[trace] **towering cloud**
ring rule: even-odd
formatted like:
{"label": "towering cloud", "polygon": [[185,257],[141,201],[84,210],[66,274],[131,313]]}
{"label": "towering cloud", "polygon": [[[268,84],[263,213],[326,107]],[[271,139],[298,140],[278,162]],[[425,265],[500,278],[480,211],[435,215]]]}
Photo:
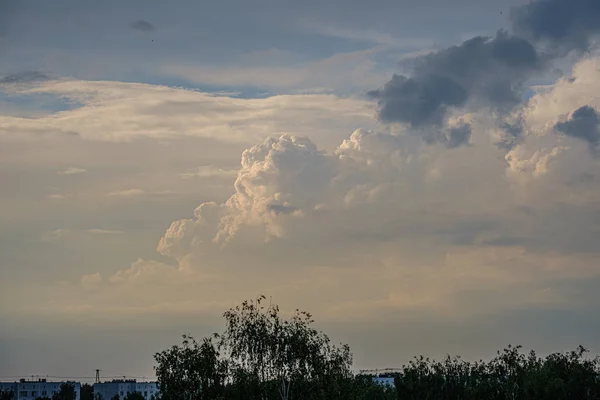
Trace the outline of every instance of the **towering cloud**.
{"label": "towering cloud", "polygon": [[[498,129],[495,117],[486,112],[474,112],[463,120],[447,115],[442,122],[422,122],[421,137],[390,132],[355,131],[332,152],[322,151],[308,138],[290,135],[271,138],[244,151],[231,198],[221,203],[206,202],[196,209],[193,218],[173,222],[159,245],[160,253],[180,259],[189,255],[198,256],[198,264],[214,263],[232,254],[290,254],[295,251],[303,251],[302,257],[285,257],[291,263],[329,262],[331,257],[375,243],[432,241],[439,245],[476,246],[480,244],[510,246],[522,244],[533,250],[548,249],[570,251],[574,233],[556,230],[557,214],[567,221],[573,211],[584,213],[585,207],[593,207],[599,195],[596,186],[587,183],[600,181],[598,160],[590,156],[583,142],[595,148],[600,142],[600,120],[597,96],[600,79],[599,59],[585,59],[575,65],[572,79],[560,79],[551,87],[534,95],[520,110],[516,122],[506,117],[506,124],[520,125],[523,135],[514,134],[515,141],[501,158],[489,134]],[[537,64],[500,58],[512,68],[536,68]],[[482,86],[464,83],[475,94],[485,93]],[[460,147],[455,151],[445,151],[438,146],[426,146],[432,142],[441,143],[447,148]],[[432,60],[447,60],[439,54]],[[561,122],[560,115],[570,115]]]}

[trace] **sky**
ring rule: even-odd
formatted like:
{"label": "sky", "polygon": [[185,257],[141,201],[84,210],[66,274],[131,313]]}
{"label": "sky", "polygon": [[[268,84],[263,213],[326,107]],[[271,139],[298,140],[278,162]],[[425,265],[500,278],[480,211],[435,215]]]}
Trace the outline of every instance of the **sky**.
{"label": "sky", "polygon": [[349,343],[356,369],[399,367],[419,354],[435,357],[459,354],[467,359],[489,358],[510,343],[546,354],[582,346],[600,354],[600,262],[600,51],[600,3],[593,0],[306,0],[140,1],[0,0],[0,371],[0,380],[36,375],[90,379],[99,368],[102,376],[153,377],[153,354],[180,342],[182,333],[199,337],[224,330],[222,312],[262,293],[288,313],[298,308],[308,310],[334,343]]}

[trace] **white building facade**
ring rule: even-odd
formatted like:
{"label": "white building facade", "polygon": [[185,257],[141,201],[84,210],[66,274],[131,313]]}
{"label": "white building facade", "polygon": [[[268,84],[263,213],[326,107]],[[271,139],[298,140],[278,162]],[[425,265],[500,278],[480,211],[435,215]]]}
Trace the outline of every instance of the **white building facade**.
{"label": "white building facade", "polygon": [[158,396],[158,387],[157,382],[138,382],[135,380],[115,380],[108,382],[96,383],[93,385],[94,399],[97,399],[97,396],[101,396],[101,400],[111,400],[117,396],[121,400],[125,398],[127,394],[137,392],[141,394],[145,399],[150,400]]}
{"label": "white building facade", "polygon": [[46,397],[51,399],[53,395],[59,392],[61,384],[66,383],[72,384],[74,386],[76,395],[76,400],[80,400],[80,382],[49,382],[45,379],[31,380],[22,379],[17,382],[0,382],[0,392],[12,392],[14,396],[13,400],[34,400],[39,397]]}

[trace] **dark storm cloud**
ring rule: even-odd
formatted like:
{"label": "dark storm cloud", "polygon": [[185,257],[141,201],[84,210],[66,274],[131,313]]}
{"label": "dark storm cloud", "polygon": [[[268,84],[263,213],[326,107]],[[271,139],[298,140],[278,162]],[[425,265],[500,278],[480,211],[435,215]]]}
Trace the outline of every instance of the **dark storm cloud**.
{"label": "dark storm cloud", "polygon": [[416,131],[427,144],[441,143],[448,148],[455,148],[469,144],[472,130],[471,125],[467,123],[462,123],[457,126],[440,128],[438,127],[428,127],[420,128]]}
{"label": "dark storm cloud", "polygon": [[582,106],[573,112],[567,121],[555,124],[554,129],[559,132],[565,135],[583,140],[587,142],[593,150],[597,150],[600,142],[600,118],[596,110],[589,106]]}
{"label": "dark storm cloud", "polygon": [[156,30],[156,29],[155,25],[147,21],[143,20],[138,20],[131,23],[130,26],[133,29],[145,32],[151,32]]}
{"label": "dark storm cloud", "polygon": [[[505,135],[497,145],[508,150],[520,141],[523,127],[521,121],[507,123],[504,118],[519,104],[523,102],[524,84],[534,73],[542,71],[554,59],[563,55],[569,50],[588,50],[594,34],[600,33],[600,0],[540,0],[511,9],[512,34],[501,31],[494,38],[475,37],[462,43],[417,59],[409,75],[395,75],[382,89],[369,92],[370,96],[378,101],[378,118],[385,123],[406,123],[428,143],[448,140],[446,134],[431,134],[434,129],[443,130],[449,110],[468,106],[486,107],[497,114],[500,128]],[[533,45],[549,45],[543,55]],[[590,141],[590,136],[577,136]],[[454,147],[447,141],[447,147]]]}
{"label": "dark storm cloud", "polygon": [[453,108],[459,108],[468,105],[470,100],[476,101],[478,105],[489,107],[496,111],[506,112],[521,102],[524,81],[534,72],[541,70],[544,64],[533,46],[527,41],[501,31],[494,37],[475,37],[461,44],[418,58],[414,63],[411,76],[395,75],[382,89],[369,92],[369,95],[378,100],[380,121],[387,123],[407,123],[413,128],[440,127],[444,124],[448,111]]}
{"label": "dark storm cloud", "polygon": [[591,36],[600,33],[600,1],[596,0],[542,0],[531,2],[524,6],[513,8],[510,15],[511,22],[515,33],[532,41],[544,43],[557,50],[587,50],[590,46]]}
{"label": "dark storm cloud", "polygon": [[449,148],[453,148],[468,144],[471,136],[471,125],[466,123],[456,127],[449,128],[447,132],[445,145]]}
{"label": "dark storm cloud", "polygon": [[7,75],[0,79],[0,84],[8,84],[21,83],[34,82],[46,80],[51,79],[48,75],[35,71],[26,71]]}

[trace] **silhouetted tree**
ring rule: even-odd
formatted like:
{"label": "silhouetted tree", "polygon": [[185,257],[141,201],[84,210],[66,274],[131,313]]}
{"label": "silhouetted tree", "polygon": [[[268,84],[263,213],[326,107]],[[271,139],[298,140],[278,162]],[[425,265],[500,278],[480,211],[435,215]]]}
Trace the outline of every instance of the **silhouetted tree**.
{"label": "silhouetted tree", "polygon": [[523,353],[520,346],[509,346],[488,362],[467,362],[458,357],[447,357],[439,361],[417,356],[394,375],[395,388],[390,388],[374,383],[372,376],[353,376],[350,370],[352,357],[348,346],[334,347],[326,335],[312,328],[313,319],[309,313],[298,311],[289,319],[282,319],[277,306],[262,306],[263,296],[254,301],[248,301],[224,313],[226,328],[223,334],[207,337],[198,342],[189,336],[184,336],[182,344],[156,354],[156,371],[163,400],[237,399],[242,400],[286,400],[291,399],[314,400],[388,400],[395,399],[418,400],[600,400],[600,358],[590,359],[585,357],[586,350],[582,347],[567,353],[556,353],[540,359],[534,352]]}
{"label": "silhouetted tree", "polygon": [[80,400],[94,400],[94,397],[93,386],[89,384],[85,383],[81,385],[80,390]]}
{"label": "silhouetted tree", "polygon": [[139,392],[129,392],[124,398],[124,400],[145,400],[145,397]]}
{"label": "silhouetted tree", "polygon": [[61,383],[59,391],[55,394],[53,395],[52,400],[75,400],[76,398],[76,392],[74,384],[70,383]]}
{"label": "silhouetted tree", "polygon": [[[282,399],[376,399],[393,397],[376,397],[390,391],[368,380],[356,380],[351,371],[352,358],[348,345],[334,346],[326,335],[312,328],[313,320],[309,313],[297,310],[290,319],[281,319],[278,306],[263,306],[264,297],[260,296],[257,300],[244,302],[240,305],[225,312],[226,328],[222,335],[215,334],[198,342],[189,336],[184,336],[182,345],[174,347],[154,355],[157,362],[156,371],[162,400],[230,399]],[[364,398],[369,392],[373,396]]]}
{"label": "silhouetted tree", "polygon": [[600,399],[600,363],[598,358],[591,360],[583,358],[586,351],[583,347],[565,354],[555,353],[543,359],[536,356],[535,351],[525,354],[520,351],[521,346],[509,346],[488,363],[481,361],[473,363],[462,361],[459,357],[453,358],[448,357],[442,362],[433,361],[419,357],[410,362],[395,379],[395,383],[399,399],[453,399],[474,400],[479,399],[502,400],[563,400],[574,399],[583,400]]}

